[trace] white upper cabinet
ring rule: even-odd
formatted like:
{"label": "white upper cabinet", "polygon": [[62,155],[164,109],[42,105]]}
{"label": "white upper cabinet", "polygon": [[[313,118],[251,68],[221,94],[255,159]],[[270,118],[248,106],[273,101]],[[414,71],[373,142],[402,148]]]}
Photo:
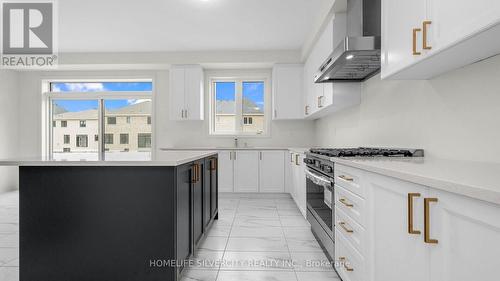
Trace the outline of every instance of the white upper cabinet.
{"label": "white upper cabinet", "polygon": [[353,106],[360,103],[361,89],[360,83],[314,83],[315,79],[322,65],[337,46],[346,36],[346,13],[337,13],[328,23],[318,39],[304,65],[304,90],[306,94],[304,99],[305,107],[303,112],[305,117],[312,119],[319,118],[331,113],[347,107]]}
{"label": "white upper cabinet", "polygon": [[259,154],[260,163],[259,168],[259,180],[260,178],[259,191],[262,192],[268,192],[283,193],[285,190],[284,186],[285,178],[284,180],[285,168],[285,151],[260,151]]}
{"label": "white upper cabinet", "polygon": [[170,119],[179,121],[182,120],[204,120],[204,78],[203,69],[198,65],[174,65],[170,70]]}
{"label": "white upper cabinet", "polygon": [[276,64],[273,68],[272,78],[273,98],[273,120],[302,119],[304,114],[303,111],[304,102],[303,97],[303,82],[304,66],[301,64]]}
{"label": "white upper cabinet", "polygon": [[462,1],[444,0],[382,0],[382,79],[428,79],[449,71],[500,53],[500,1],[494,0]]}

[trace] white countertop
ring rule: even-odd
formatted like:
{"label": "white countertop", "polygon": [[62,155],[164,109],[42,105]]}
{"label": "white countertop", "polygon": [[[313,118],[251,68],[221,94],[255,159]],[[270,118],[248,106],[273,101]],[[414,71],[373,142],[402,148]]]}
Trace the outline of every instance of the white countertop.
{"label": "white countertop", "polygon": [[267,150],[289,150],[299,152],[304,152],[310,149],[311,148],[306,148],[292,147],[294,148],[286,147],[254,147],[250,146],[248,147],[243,146],[239,147],[184,147],[160,148],[160,151],[188,151],[193,150],[191,151],[202,150],[216,150],[220,151],[229,150],[260,150],[258,151]]}
{"label": "white countertop", "polygon": [[143,161],[134,159],[132,160],[122,159],[118,160],[98,161],[75,161],[53,160],[38,158],[8,159],[4,160],[0,160],[0,166],[177,166],[217,154],[217,151],[201,150],[195,151],[164,151],[158,152],[155,160],[145,160]]}
{"label": "white countertop", "polygon": [[405,158],[376,157],[372,158],[363,158],[332,158],[335,163],[357,168],[426,186],[462,195],[496,204],[500,204],[500,164],[493,163],[449,160],[425,157]]}

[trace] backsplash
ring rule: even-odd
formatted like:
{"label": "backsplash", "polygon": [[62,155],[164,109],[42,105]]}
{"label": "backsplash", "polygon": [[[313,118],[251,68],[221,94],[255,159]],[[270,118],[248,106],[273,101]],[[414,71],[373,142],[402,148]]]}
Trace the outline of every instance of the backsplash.
{"label": "backsplash", "polygon": [[500,55],[430,80],[422,81],[381,81],[379,76],[375,76],[363,84],[361,105],[331,115],[316,121],[316,140],[318,146],[336,147],[375,146],[386,147],[425,148],[427,156],[451,159],[494,162],[500,162]]}

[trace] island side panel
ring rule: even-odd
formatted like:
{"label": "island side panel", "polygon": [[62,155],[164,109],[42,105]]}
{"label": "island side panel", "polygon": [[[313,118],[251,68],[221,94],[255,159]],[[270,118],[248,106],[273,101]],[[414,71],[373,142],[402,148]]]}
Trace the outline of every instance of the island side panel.
{"label": "island side panel", "polygon": [[72,167],[20,167],[20,281],[85,281],[89,280],[96,281],[123,280],[121,281],[175,280],[175,268],[150,262],[156,260],[167,260],[175,258],[174,241],[175,190],[176,186],[173,167]]}

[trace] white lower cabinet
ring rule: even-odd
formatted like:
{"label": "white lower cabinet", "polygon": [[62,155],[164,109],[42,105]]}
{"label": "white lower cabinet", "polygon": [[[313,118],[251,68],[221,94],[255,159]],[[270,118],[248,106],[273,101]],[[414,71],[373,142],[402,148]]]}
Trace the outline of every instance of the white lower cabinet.
{"label": "white lower cabinet", "polygon": [[240,150],[234,152],[235,157],[234,162],[234,192],[259,192],[259,151],[246,151]]}
{"label": "white lower cabinet", "polygon": [[[373,246],[372,271],[368,280],[379,281],[399,281],[403,279],[410,281],[421,281],[428,280],[429,273],[428,258],[428,246],[423,243],[423,198],[428,195],[428,188],[395,180],[388,177],[366,174],[369,185],[369,198],[371,205],[369,224]],[[408,194],[412,194],[413,208],[409,210],[408,201]],[[411,230],[409,218],[413,219]]]}
{"label": "white lower cabinet", "polygon": [[233,151],[218,151],[218,192],[234,192],[234,174],[233,155]]}
{"label": "white lower cabinet", "polygon": [[260,178],[259,187],[259,192],[269,192],[282,193],[286,190],[284,188],[284,184],[285,164],[284,166],[285,152],[283,151],[259,151],[259,180]]}
{"label": "white lower cabinet", "polygon": [[291,174],[292,189],[291,194],[299,209],[303,216],[306,217],[306,186],[305,169],[305,165],[303,161],[306,155],[302,153],[296,153],[292,152],[290,162],[289,162]]}
{"label": "white lower cabinet", "polygon": [[430,221],[429,238],[437,240],[437,244],[428,244],[430,255],[429,261],[431,281],[458,281],[473,280],[490,281],[499,280],[500,272],[500,228],[500,206],[487,203],[442,191],[431,189],[428,197],[437,199],[437,202],[430,202],[429,215]]}
{"label": "white lower cabinet", "polygon": [[497,256],[500,251],[500,206],[459,195],[354,168],[347,168],[339,164],[335,171],[336,175],[348,171],[352,175],[348,177],[349,182],[357,182],[365,191],[364,197],[358,197],[342,186],[338,186],[339,181],[336,177],[336,259],[341,262],[338,271],[343,280],[384,281],[466,281],[473,280],[490,281],[497,280],[500,275],[500,260]]}
{"label": "white lower cabinet", "polygon": [[219,171],[218,180],[220,192],[250,192],[272,192],[281,193],[285,192],[285,150],[265,150],[261,151],[240,149],[242,150],[223,151],[219,151]]}

